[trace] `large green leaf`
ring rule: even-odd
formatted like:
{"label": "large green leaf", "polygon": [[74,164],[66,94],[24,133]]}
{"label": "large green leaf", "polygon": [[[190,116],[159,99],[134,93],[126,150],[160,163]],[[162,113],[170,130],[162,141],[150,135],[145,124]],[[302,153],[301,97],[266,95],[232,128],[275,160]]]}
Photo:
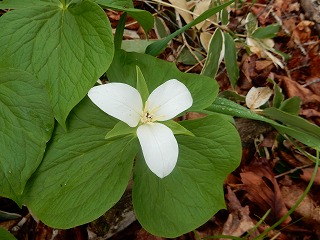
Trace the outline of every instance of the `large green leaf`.
{"label": "large green leaf", "polygon": [[48,225],[57,228],[68,228],[83,224],[97,218],[110,208],[119,200],[127,185],[130,177],[134,157],[138,151],[139,144],[136,139],[131,135],[116,139],[112,141],[105,140],[105,136],[108,131],[112,129],[116,122],[110,117],[95,106],[91,102],[87,97],[70,113],[68,121],[68,132],[64,131],[61,126],[57,127],[44,158],[42,163],[30,180],[27,184],[24,198],[24,202],[38,218]]}
{"label": "large green leaf", "polygon": [[131,8],[135,8],[134,7],[132,0],[91,0],[99,4],[104,5],[105,5],[112,8],[113,7]]}
{"label": "large green leaf", "polygon": [[[36,5],[32,7],[14,10],[3,15],[0,19],[0,56],[1,54],[0,66],[11,66],[28,71],[36,75],[40,81],[44,82],[49,93],[51,104],[53,108],[55,117],[61,125],[65,125],[65,120],[71,110],[85,95],[99,77],[106,71],[112,60],[113,54],[113,38],[110,24],[106,15],[102,9],[95,3],[88,1],[83,1],[70,4],[70,0],[64,5],[58,0],[51,0],[51,5]],[[57,5],[53,5],[54,1]]]}
{"label": "large green leaf", "polygon": [[154,21],[153,15],[149,12],[144,10],[139,9],[135,9],[131,0],[93,0],[104,7],[126,12],[130,15],[142,26],[145,31],[146,32],[150,31],[153,27]]}
{"label": "large green leaf", "polygon": [[150,93],[157,87],[166,81],[172,79],[176,79],[182,82],[187,86],[193,97],[193,105],[188,111],[200,110],[210,105],[214,100],[218,92],[219,87],[215,80],[211,78],[194,74],[189,74],[180,72],[173,63],[170,63],[145,54],[133,53],[127,53],[124,51],[120,50],[116,52],[113,62],[107,72],[108,79],[113,82],[123,82],[136,88],[137,77],[136,70],[136,66],[139,66],[148,86]]}
{"label": "large green leaf", "polygon": [[133,203],[137,218],[144,228],[153,234],[165,237],[175,237],[192,230],[206,222],[209,219],[219,210],[225,207],[223,188],[223,182],[227,175],[239,165],[241,156],[241,144],[239,136],[234,126],[218,114],[197,120],[180,122],[182,126],[191,131],[195,135],[194,137],[184,135],[176,136],[179,146],[179,156],[177,165],[171,174],[163,179],[157,178],[147,167],[141,155],[138,157],[134,171]]}
{"label": "large green leaf", "polygon": [[0,69],[0,113],[1,117],[0,122],[0,150],[1,154],[0,161],[0,195],[10,198],[21,204],[20,199],[27,181],[40,163],[44,153],[47,142],[50,138],[54,123],[53,115],[49,103],[49,98],[44,89],[36,78],[28,73],[21,70],[11,69]]}
{"label": "large green leaf", "polygon": [[27,0],[29,1],[23,0],[2,0],[0,3],[0,9],[16,9],[21,8],[32,7],[42,5],[57,5],[57,4],[55,0]]}

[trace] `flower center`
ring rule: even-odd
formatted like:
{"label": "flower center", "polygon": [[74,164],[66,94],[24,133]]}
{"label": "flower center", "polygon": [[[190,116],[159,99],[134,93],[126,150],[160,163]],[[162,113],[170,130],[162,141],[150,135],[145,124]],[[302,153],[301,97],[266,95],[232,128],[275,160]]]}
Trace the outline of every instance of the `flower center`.
{"label": "flower center", "polygon": [[146,124],[146,123],[150,123],[158,121],[162,121],[160,120],[164,117],[163,116],[159,116],[159,114],[157,114],[159,107],[155,107],[152,109],[149,108],[148,100],[145,104],[145,106],[140,119],[141,123]]}
{"label": "flower center", "polygon": [[153,118],[153,115],[147,111],[143,112],[141,119],[141,122],[144,123],[149,123],[155,121]]}

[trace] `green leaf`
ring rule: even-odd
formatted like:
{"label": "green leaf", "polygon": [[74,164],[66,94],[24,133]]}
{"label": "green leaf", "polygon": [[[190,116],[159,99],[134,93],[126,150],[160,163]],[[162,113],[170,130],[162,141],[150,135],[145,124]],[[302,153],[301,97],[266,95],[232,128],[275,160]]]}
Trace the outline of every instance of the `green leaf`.
{"label": "green leaf", "polygon": [[113,6],[117,7],[118,5],[118,7],[129,8],[134,8],[134,6],[132,0],[92,0],[95,2],[101,5],[104,5],[111,8]]}
{"label": "green leaf", "polygon": [[175,135],[180,135],[178,134],[183,135],[194,136],[194,134],[190,131],[182,126],[177,122],[176,122],[173,120],[167,120],[169,121],[162,122],[160,122],[170,128]]}
{"label": "green leaf", "polygon": [[113,9],[126,12],[132,17],[141,25],[146,33],[150,31],[153,27],[154,23],[154,21],[153,17],[151,13],[147,11],[139,9],[135,9],[133,5],[131,0],[130,1],[120,0],[96,0],[94,1],[104,7]]}
{"label": "green leaf", "polygon": [[170,36],[170,31],[164,20],[160,17],[155,16],[155,30],[156,32],[158,37],[163,38],[168,36],[169,34]]}
{"label": "green leaf", "polygon": [[221,11],[221,21],[222,25],[228,25],[229,23],[229,14],[228,10],[224,9]]}
{"label": "green leaf", "polygon": [[0,3],[0,9],[15,9],[31,7],[43,5],[51,5],[55,6],[57,5],[57,1],[51,0],[27,0],[29,1],[23,0],[2,0]]}
{"label": "green leaf", "polygon": [[144,10],[138,9],[130,9],[122,8],[124,9],[118,8],[118,10],[126,11],[129,15],[133,17],[143,28],[146,33],[147,33],[152,29],[154,25],[154,21],[153,16],[150,12]]}
{"label": "green leaf", "polygon": [[214,78],[215,78],[217,72],[220,64],[224,56],[224,47],[225,49],[224,42],[224,36],[222,31],[218,28],[217,28],[214,33],[211,39],[209,46],[208,55],[201,74],[207,76]]}
{"label": "green leaf", "polygon": [[263,39],[272,38],[276,36],[280,28],[280,25],[276,24],[272,24],[265,27],[260,27],[255,30],[252,34],[252,38]]}
{"label": "green leaf", "polygon": [[105,133],[111,130],[115,126],[116,120],[110,117],[98,108],[86,97],[70,114],[68,121],[68,133],[61,126],[57,126],[51,142],[45,155],[42,163],[27,184],[24,196],[24,202],[29,208],[33,214],[47,225],[56,228],[66,229],[89,222],[97,218],[109,209],[118,201],[125,190],[129,180],[132,168],[134,157],[138,151],[139,147],[137,139],[130,136],[115,139],[114,141],[108,141],[104,139]]}
{"label": "green leaf", "polygon": [[[301,132],[303,134],[300,134],[302,138],[305,138],[305,135],[309,137],[306,139],[308,143],[304,143],[309,146],[320,149],[320,127],[319,127],[300,117],[280,110],[275,108],[268,108],[264,109],[263,114],[273,119],[281,122],[289,127]],[[292,136],[298,139],[297,136]],[[303,142],[306,140],[302,141],[301,140],[299,141]]]}
{"label": "green leaf", "polygon": [[[4,221],[19,219],[22,217],[20,214],[8,212],[2,211],[0,209],[0,220],[1,222]],[[0,235],[1,237],[1,233]]]}
{"label": "green leaf", "polygon": [[229,33],[224,33],[225,45],[224,43],[225,49],[225,56],[224,54],[225,63],[229,79],[231,84],[233,88],[234,89],[239,76],[239,68],[237,64],[237,56],[235,42],[233,38],[231,37]]}
{"label": "green leaf", "polygon": [[207,10],[198,17],[178,30],[167,37],[152,44],[147,47],[146,52],[147,54],[155,56],[161,53],[166,47],[169,42],[174,38],[188,29],[209,18],[234,2],[234,0],[232,0],[228,2],[217,7],[212,8]]}
{"label": "green leaf", "polygon": [[152,43],[156,41],[157,40],[149,40],[137,39],[133,39],[131,40],[123,40],[122,42],[121,49],[126,50],[124,51],[131,52],[144,53],[147,47],[148,46]]}
{"label": "green leaf", "polygon": [[255,15],[251,13],[248,13],[247,17],[246,18],[246,29],[248,33],[248,34],[250,37],[253,33],[258,27],[258,23]]}
{"label": "green leaf", "polygon": [[4,229],[5,228],[0,227],[0,235],[2,240],[16,240],[16,239],[11,233]]}
{"label": "green leaf", "polygon": [[288,99],[287,99],[281,103],[281,104],[279,109],[283,111],[294,115],[298,115],[300,111],[301,100],[300,97],[296,96],[293,97]]}
{"label": "green leaf", "polygon": [[245,102],[245,96],[241,95],[240,96],[237,92],[230,90],[226,90],[224,91],[223,91],[219,93],[219,97],[224,98],[231,100],[235,102]]}
{"label": "green leaf", "polygon": [[150,93],[151,92],[160,85],[170,79],[176,79],[185,84],[191,93],[193,98],[193,106],[187,111],[196,111],[201,110],[209,106],[214,100],[218,92],[219,86],[214,79],[204,76],[200,76],[196,74],[183,73],[178,70],[174,63],[170,63],[145,54],[133,53],[127,53],[121,50],[116,52],[113,62],[107,72],[108,79],[112,82],[123,82],[132,86],[132,87],[136,87],[137,78],[136,67],[137,66],[141,69]]}
{"label": "green leaf", "polygon": [[[198,63],[198,59],[200,61],[204,59],[203,55],[199,52],[198,51],[194,51],[190,52],[191,51],[187,48],[183,48],[178,57],[177,60],[178,63],[182,63],[186,65],[194,65]],[[198,58],[197,60],[195,57],[195,55]]]}
{"label": "green leaf", "polygon": [[1,117],[0,124],[0,150],[1,154],[0,161],[0,195],[12,199],[21,205],[21,198],[26,182],[37,168],[41,161],[45,150],[47,141],[49,141],[54,125],[54,119],[49,102],[49,98],[44,89],[36,78],[25,71],[14,69],[4,69],[0,68],[0,113]]}
{"label": "green leaf", "polygon": [[131,127],[127,124],[121,121],[120,121],[106,134],[105,139],[109,140],[109,139],[117,137],[121,137],[121,136],[133,134],[135,137],[136,133],[136,128],[133,128]]}
{"label": "green leaf", "polygon": [[149,96],[149,92],[148,87],[142,72],[141,71],[139,67],[140,66],[136,66],[137,77],[137,81],[136,88],[140,94],[143,102],[144,103],[146,102]]}
{"label": "green leaf", "polygon": [[273,81],[274,87],[274,92],[273,103],[273,107],[279,108],[280,107],[282,102],[283,102],[284,96],[283,96],[281,88],[274,82]]}
{"label": "green leaf", "polygon": [[110,24],[104,11],[96,4],[89,1],[83,1],[62,6],[60,0],[52,0],[52,3],[56,3],[56,6],[35,6],[11,11],[3,15],[0,19],[0,27],[2,30],[0,33],[0,54],[1,56],[0,65],[16,67],[30,72],[37,76],[39,80],[44,82],[49,93],[50,97],[50,101],[53,108],[55,117],[62,126],[65,126],[65,120],[73,107],[85,96],[88,91],[97,80],[107,69],[111,62],[113,55],[113,37]]}
{"label": "green leaf", "polygon": [[218,114],[193,121],[188,121],[180,122],[182,126],[191,131],[196,137],[182,135],[176,136],[179,146],[179,156],[177,164],[172,173],[163,179],[157,178],[147,167],[141,154],[138,157],[134,170],[133,202],[136,215],[143,228],[155,235],[170,238],[179,236],[196,228],[203,224],[208,220],[219,210],[225,207],[223,187],[224,178],[239,165],[241,157],[241,144],[239,136],[234,126],[227,121]]}
{"label": "green leaf", "polygon": [[115,49],[120,49],[122,45],[123,34],[124,32],[126,22],[127,14],[125,13],[123,13],[120,18],[117,25],[116,30],[114,37],[114,45]]}
{"label": "green leaf", "polygon": [[[247,118],[250,119],[262,121],[268,121],[268,119],[262,116],[261,116],[254,112],[230,100],[221,97],[217,97],[212,105],[206,109],[210,112],[220,113],[237,117]],[[269,123],[273,121],[271,119]]]}
{"label": "green leaf", "polygon": [[[288,126],[283,125],[276,122],[268,118],[261,116],[250,110],[236,103],[229,100],[217,97],[215,101],[211,106],[207,108],[207,113],[210,114],[210,112],[220,113],[229,115],[239,117],[262,121],[270,124],[277,130],[282,134],[286,134],[294,138],[308,146],[313,147],[320,147],[320,136],[319,134],[320,128],[297,116],[291,115],[276,109],[264,111],[263,113],[277,120],[279,120],[288,125]],[[309,127],[311,129],[304,129]]]}

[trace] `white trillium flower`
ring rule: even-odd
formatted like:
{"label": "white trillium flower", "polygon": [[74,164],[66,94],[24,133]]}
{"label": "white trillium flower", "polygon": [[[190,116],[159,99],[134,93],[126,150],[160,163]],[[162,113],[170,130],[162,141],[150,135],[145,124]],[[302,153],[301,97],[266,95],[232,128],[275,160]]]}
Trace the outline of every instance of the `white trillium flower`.
{"label": "white trillium flower", "polygon": [[137,89],[123,83],[111,83],[94,87],[89,90],[88,95],[91,100],[102,110],[108,114],[126,123],[131,127],[137,127],[137,136],[139,140],[145,160],[150,170],[159,177],[163,178],[172,172],[176,164],[178,157],[178,144],[171,129],[160,122],[169,120],[175,117],[192,106],[193,100],[190,92],[184,84],[174,78],[167,81],[155,89],[149,96],[144,105],[141,96]]}

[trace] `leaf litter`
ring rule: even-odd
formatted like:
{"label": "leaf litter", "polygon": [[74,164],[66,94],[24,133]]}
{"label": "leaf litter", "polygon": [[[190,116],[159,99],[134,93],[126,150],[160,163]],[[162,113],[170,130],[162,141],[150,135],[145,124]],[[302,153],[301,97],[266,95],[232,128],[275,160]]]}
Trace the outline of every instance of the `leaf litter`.
{"label": "leaf litter", "polygon": [[[290,144],[272,129],[258,130],[266,128],[255,120],[253,131],[260,132],[257,134],[249,133],[249,128],[253,123],[249,121],[239,129],[243,142],[243,151],[242,162],[239,168],[228,176],[225,182],[227,209],[219,211],[211,220],[199,228],[176,239],[198,239],[222,234],[253,239],[285,215],[303,193],[314,169],[310,160],[299,153],[297,148]],[[285,99],[296,96],[300,97],[302,103],[299,114],[311,122],[320,125],[320,73],[319,26],[320,22],[318,7],[313,0],[258,0],[252,5],[250,1],[245,1],[240,9],[231,9],[228,28],[242,35],[244,29],[242,22],[250,12],[257,17],[259,26],[265,27],[271,24],[279,24],[281,30],[273,40],[272,48],[290,56],[286,62],[278,55],[273,55],[284,65],[283,69],[276,66],[271,58],[257,52],[249,54],[242,45],[237,45],[240,76],[236,86],[236,93],[240,96],[246,96],[251,88],[266,87],[273,89],[272,84],[266,79],[271,78],[280,86]],[[95,222],[67,230],[53,229],[33,219],[24,206],[21,210],[8,199],[0,198],[1,211],[22,215],[12,219],[9,213],[2,216],[0,226],[9,230],[19,239],[105,239],[108,229],[116,229],[110,218],[120,219],[125,211],[132,213],[130,209],[117,205],[111,211],[113,216],[107,218],[102,217],[98,219],[99,231],[95,230]],[[274,239],[318,239],[320,235],[320,171],[318,171],[314,184],[310,192],[290,217],[287,217],[280,227],[270,232],[268,237]],[[191,60],[179,57],[179,47],[187,44],[192,57],[196,53],[202,55],[204,61],[208,51],[207,46],[215,29],[214,18],[185,32],[185,37],[178,36],[159,57],[176,63],[180,71],[200,73],[203,65],[196,60],[192,65],[184,63]],[[180,15],[182,20],[180,25],[190,22],[199,13],[205,11],[209,1],[170,1],[164,5],[155,1],[134,1],[135,7],[149,10],[165,24],[165,29],[172,32],[179,28],[174,14]],[[132,222],[113,232],[112,239],[164,239],[147,233],[133,218]],[[159,37],[158,29],[152,31],[147,35],[133,19],[128,16],[125,40],[155,39]],[[232,90],[223,60],[216,75],[221,91]],[[106,11],[114,29],[122,13],[110,10]],[[191,119],[203,117],[203,115],[190,113],[186,118]],[[270,209],[270,212],[260,225],[256,225]]]}

